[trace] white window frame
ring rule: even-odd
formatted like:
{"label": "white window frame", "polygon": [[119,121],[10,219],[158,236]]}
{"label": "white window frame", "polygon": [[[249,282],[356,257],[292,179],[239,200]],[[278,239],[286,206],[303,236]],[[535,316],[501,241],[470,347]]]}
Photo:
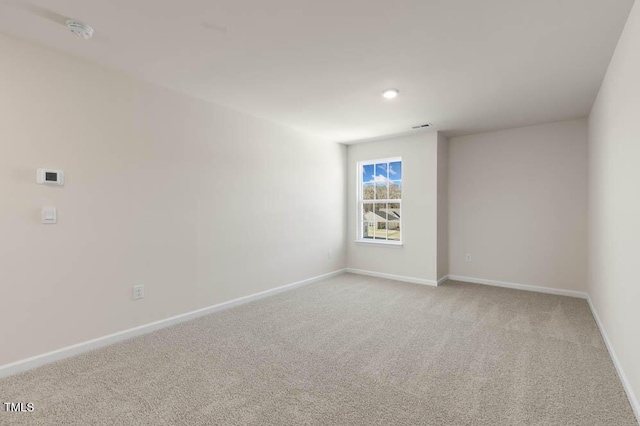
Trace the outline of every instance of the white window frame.
{"label": "white window frame", "polygon": [[[404,212],[402,208],[403,191],[400,199],[394,199],[376,200],[374,195],[374,200],[363,200],[363,166],[385,163],[402,162],[402,182],[404,185],[405,165],[401,157],[389,157],[363,161],[358,161],[356,169],[357,176],[356,203],[356,243],[376,245],[399,246],[403,246],[403,222]],[[374,203],[377,202],[382,202],[399,204],[401,213],[399,220],[400,230],[400,237],[398,241],[382,240],[371,239],[363,237],[363,226],[364,222],[362,219],[363,203]]]}

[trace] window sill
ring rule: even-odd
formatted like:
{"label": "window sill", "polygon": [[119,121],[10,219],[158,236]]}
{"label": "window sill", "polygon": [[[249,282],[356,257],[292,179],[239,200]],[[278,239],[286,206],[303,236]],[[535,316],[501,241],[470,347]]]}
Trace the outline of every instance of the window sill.
{"label": "window sill", "polygon": [[403,247],[403,243],[399,241],[383,241],[367,240],[363,240],[359,239],[354,241],[358,245],[378,246]]}

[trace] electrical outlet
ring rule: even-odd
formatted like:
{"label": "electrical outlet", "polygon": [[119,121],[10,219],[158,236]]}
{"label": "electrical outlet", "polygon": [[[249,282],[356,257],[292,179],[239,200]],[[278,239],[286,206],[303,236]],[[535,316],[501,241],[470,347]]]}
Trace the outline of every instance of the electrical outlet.
{"label": "electrical outlet", "polygon": [[333,257],[333,253],[331,250],[327,252],[327,257],[330,261]]}
{"label": "electrical outlet", "polygon": [[137,286],[133,286],[133,300],[136,300],[144,298],[144,286],[142,285],[135,285]]}
{"label": "electrical outlet", "polygon": [[466,254],[465,259],[466,262],[472,262],[472,255],[470,254]]}

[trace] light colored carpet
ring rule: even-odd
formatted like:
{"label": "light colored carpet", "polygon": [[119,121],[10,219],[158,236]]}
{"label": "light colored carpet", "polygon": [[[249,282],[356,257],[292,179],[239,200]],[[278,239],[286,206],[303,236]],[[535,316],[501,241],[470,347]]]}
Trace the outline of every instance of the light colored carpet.
{"label": "light colored carpet", "polygon": [[20,425],[297,425],[305,424],[340,425],[637,425],[633,413],[585,300],[454,282],[435,288],[346,274],[339,277],[185,323],[1,380],[0,402],[34,402],[34,413],[0,413],[0,423]]}

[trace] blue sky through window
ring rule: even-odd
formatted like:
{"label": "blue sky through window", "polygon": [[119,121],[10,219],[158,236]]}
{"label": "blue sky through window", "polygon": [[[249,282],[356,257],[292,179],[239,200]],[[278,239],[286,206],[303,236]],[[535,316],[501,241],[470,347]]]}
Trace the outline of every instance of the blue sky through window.
{"label": "blue sky through window", "polygon": [[363,166],[363,183],[369,182],[384,183],[388,181],[398,181],[402,180],[402,163],[398,160],[397,162],[387,163],[381,163],[374,165],[372,164]]}
{"label": "blue sky through window", "polygon": [[374,171],[374,165],[366,165],[364,166],[363,167],[363,182],[371,182],[373,181]]}
{"label": "blue sky through window", "polygon": [[402,180],[402,164],[399,160],[398,162],[393,162],[389,164],[389,180]]}
{"label": "blue sky through window", "polygon": [[387,182],[388,178],[388,173],[387,171],[388,163],[379,163],[381,164],[376,164],[374,180],[379,183],[382,183]]}

